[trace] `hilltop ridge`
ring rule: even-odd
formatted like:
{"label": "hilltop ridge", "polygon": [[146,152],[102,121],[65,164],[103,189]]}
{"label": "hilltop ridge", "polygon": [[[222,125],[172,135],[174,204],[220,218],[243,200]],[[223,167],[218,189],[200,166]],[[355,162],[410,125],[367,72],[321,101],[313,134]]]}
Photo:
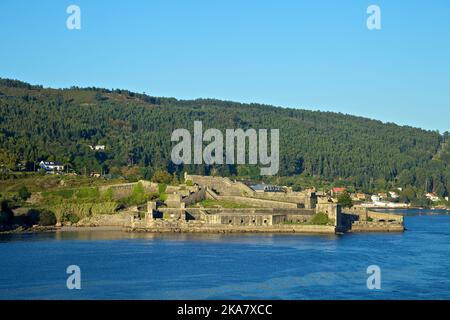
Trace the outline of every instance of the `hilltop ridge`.
{"label": "hilltop ridge", "polygon": [[[447,143],[449,135],[427,130],[338,113],[277,107],[259,104],[249,104],[211,99],[182,100],[150,96],[119,89],[81,88],[53,89],[9,79],[0,79],[0,148],[4,158],[23,162],[27,168],[31,168],[33,162],[44,160],[61,161],[78,173],[87,172],[122,173],[133,170],[133,174],[149,178],[156,169],[164,169],[177,174],[186,171],[199,174],[209,174],[213,172],[225,176],[242,176],[257,177],[259,170],[253,166],[231,165],[212,166],[198,165],[175,166],[170,160],[170,154],[173,144],[170,140],[171,132],[178,127],[192,130],[194,120],[202,121],[205,127],[222,130],[230,128],[280,129],[280,176],[314,176],[326,180],[346,179],[360,189],[387,187],[394,185],[409,186],[423,190],[434,191],[443,196],[450,192],[450,152]],[[105,145],[107,149],[94,152],[88,147],[95,144]]]}

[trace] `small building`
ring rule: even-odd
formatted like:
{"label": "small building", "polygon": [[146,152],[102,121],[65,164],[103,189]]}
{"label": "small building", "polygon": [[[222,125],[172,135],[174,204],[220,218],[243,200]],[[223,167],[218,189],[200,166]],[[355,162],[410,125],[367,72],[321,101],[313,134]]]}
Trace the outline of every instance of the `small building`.
{"label": "small building", "polygon": [[359,192],[360,193],[356,193],[355,197],[357,200],[364,201],[366,200],[366,194]]}
{"label": "small building", "polygon": [[16,171],[26,171],[27,169],[26,163],[24,162],[18,162],[16,165]]}
{"label": "small building", "polygon": [[97,151],[101,150],[105,150],[105,145],[94,145],[96,146],[89,145],[90,149],[93,150]]}
{"label": "small building", "polygon": [[435,202],[439,201],[439,197],[436,194],[432,193],[427,193],[426,196],[426,198],[433,202]]}
{"label": "small building", "polygon": [[347,188],[343,187],[334,187],[333,189],[332,187],[331,194],[333,197],[343,193],[347,191]]}
{"label": "small building", "polygon": [[374,202],[374,203],[379,201],[381,200],[380,196],[376,195],[372,195],[371,198],[372,202]]}
{"label": "small building", "polygon": [[268,185],[263,183],[264,184],[258,184],[250,186],[250,188],[256,192],[283,192],[285,191],[283,187],[279,186],[272,185]]}
{"label": "small building", "polygon": [[46,161],[42,161],[39,163],[39,167],[46,171],[47,173],[51,173],[63,171],[64,170],[64,166],[59,162],[55,162],[49,161],[51,162]]}
{"label": "small building", "polygon": [[392,199],[398,199],[399,197],[399,196],[396,192],[392,191],[389,191],[389,194]]}

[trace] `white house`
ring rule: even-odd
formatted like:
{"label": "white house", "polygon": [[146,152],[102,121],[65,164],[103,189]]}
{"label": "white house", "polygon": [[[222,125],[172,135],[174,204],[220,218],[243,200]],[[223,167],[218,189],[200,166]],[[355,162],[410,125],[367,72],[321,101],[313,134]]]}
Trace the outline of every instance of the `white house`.
{"label": "white house", "polygon": [[53,162],[41,161],[39,164],[39,166],[47,172],[63,171],[64,169],[64,167],[61,163],[57,162]]}
{"label": "white house", "polygon": [[100,150],[105,150],[105,145],[94,145],[96,146],[89,145],[90,149],[93,150],[97,151]]}
{"label": "white house", "polygon": [[439,201],[439,197],[437,196],[433,193],[428,193],[427,192],[426,197],[433,202],[435,202]]}
{"label": "white house", "polygon": [[376,195],[372,195],[371,198],[372,202],[376,202],[380,201],[380,197]]}
{"label": "white house", "polygon": [[390,191],[389,190],[389,194],[392,199],[396,199],[400,197],[399,196],[396,192]]}

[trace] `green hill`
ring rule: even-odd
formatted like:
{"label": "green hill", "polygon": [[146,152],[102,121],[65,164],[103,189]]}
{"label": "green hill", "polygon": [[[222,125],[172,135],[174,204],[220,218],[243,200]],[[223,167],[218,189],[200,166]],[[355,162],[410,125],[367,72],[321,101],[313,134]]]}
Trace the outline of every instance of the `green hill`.
{"label": "green hill", "polygon": [[[206,175],[212,170],[223,175],[247,175],[254,176],[259,172],[250,166],[175,166],[169,161],[173,144],[170,140],[171,132],[178,127],[192,130],[194,120],[202,120],[204,129],[215,128],[222,130],[229,128],[280,128],[280,176],[314,176],[333,181],[343,178],[362,190],[395,183],[400,186],[410,185],[423,190],[435,191],[444,197],[450,190],[450,154],[447,140],[450,135],[426,130],[337,113],[311,111],[256,104],[246,104],[208,99],[188,100],[152,97],[123,90],[110,90],[94,88],[49,89],[9,79],[0,79],[0,159],[4,166],[21,161],[30,169],[35,161],[46,160],[61,161],[77,172],[131,173],[148,177],[159,167],[178,174],[185,170]],[[88,145],[105,144],[106,150],[92,151]]]}

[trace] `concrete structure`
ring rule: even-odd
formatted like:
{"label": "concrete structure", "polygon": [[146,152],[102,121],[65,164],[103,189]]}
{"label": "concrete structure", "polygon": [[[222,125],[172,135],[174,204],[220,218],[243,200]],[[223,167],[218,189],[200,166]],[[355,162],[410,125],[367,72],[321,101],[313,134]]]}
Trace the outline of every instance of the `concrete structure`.
{"label": "concrete structure", "polygon": [[[227,178],[195,176],[186,175],[186,185],[168,187],[167,199],[162,203],[149,200],[143,212],[136,211],[131,217],[127,225],[128,230],[135,231],[158,232],[282,232],[305,233],[342,233],[352,231],[403,231],[403,220],[401,216],[374,212],[362,207],[347,209],[343,213],[340,206],[327,197],[316,198],[314,192],[298,193],[290,191],[284,192],[249,192],[250,188],[239,182],[232,181]],[[236,203],[245,204],[245,208],[203,207],[197,203],[205,199],[211,199]],[[328,218],[321,224],[312,224],[313,219],[318,213],[325,214]]]}
{"label": "concrete structure", "polygon": [[[277,188],[278,192],[257,192],[243,183],[238,181],[233,181],[226,177],[201,176],[197,175],[191,175],[185,174],[185,178],[186,184],[189,180],[192,183],[201,187],[209,189],[220,197],[228,197],[229,200],[246,203],[253,202],[256,206],[283,207],[297,207],[301,208],[314,209],[316,204],[317,198],[314,192],[294,192],[288,189],[283,192],[278,191],[282,190]],[[257,199],[269,201],[264,205],[264,201],[258,201],[252,199]],[[245,197],[245,199],[239,198],[240,197]],[[289,205],[289,203],[293,204],[295,205]]]}

